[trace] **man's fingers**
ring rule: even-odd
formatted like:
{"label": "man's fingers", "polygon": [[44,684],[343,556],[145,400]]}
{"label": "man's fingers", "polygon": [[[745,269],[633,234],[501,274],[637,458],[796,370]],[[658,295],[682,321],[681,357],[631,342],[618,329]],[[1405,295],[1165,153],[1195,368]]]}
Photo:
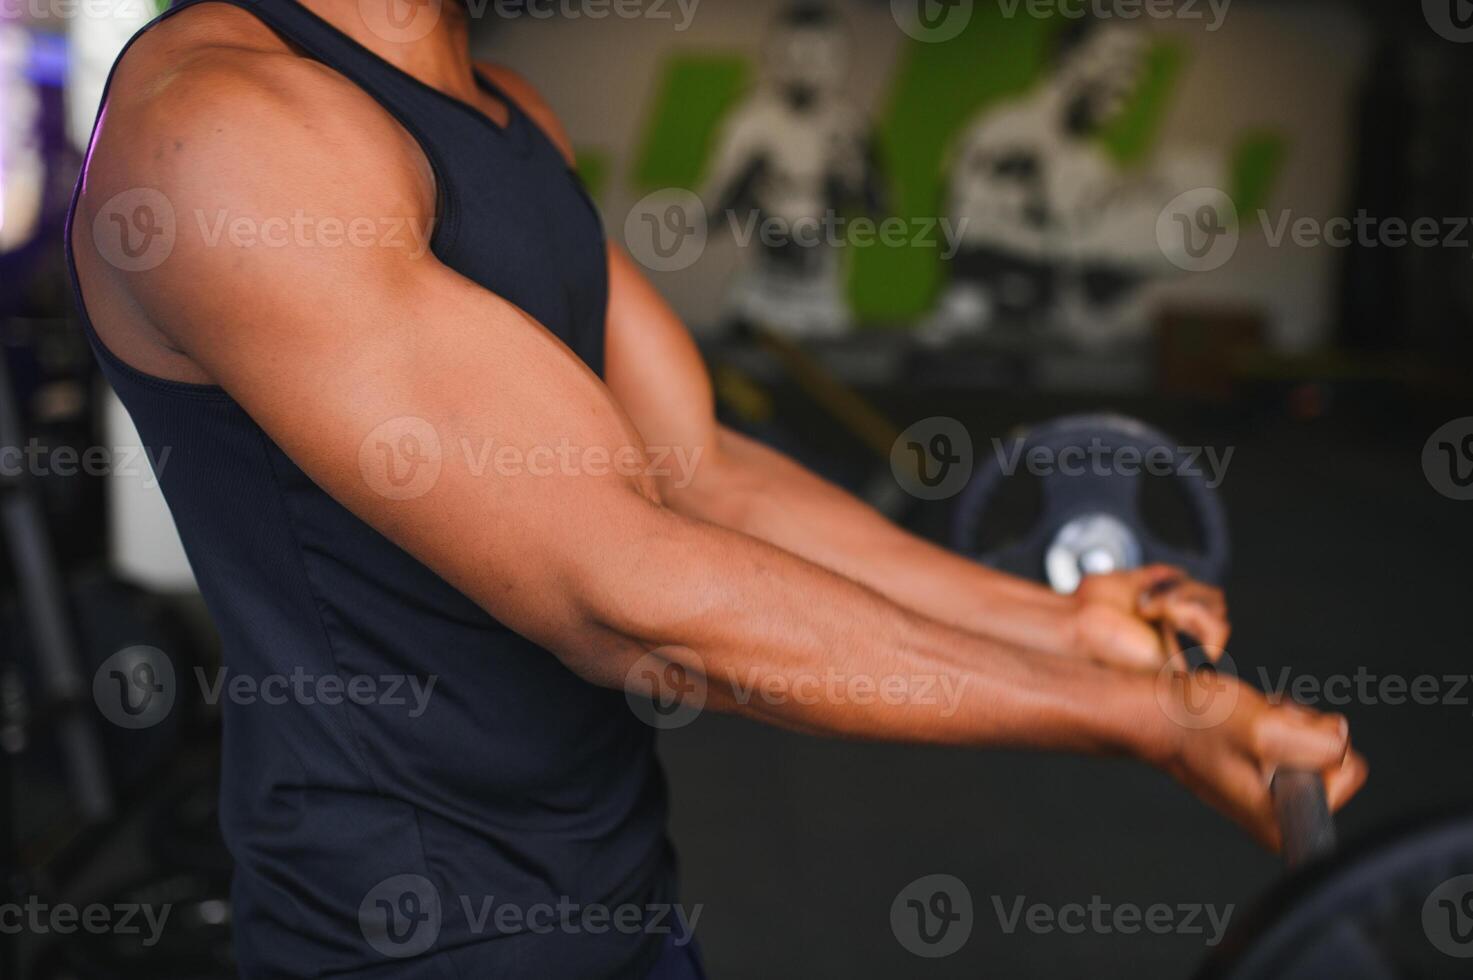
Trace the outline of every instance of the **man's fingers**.
{"label": "man's fingers", "polygon": [[1140,592],[1142,604],[1151,599],[1162,596],[1190,578],[1183,568],[1162,564],[1154,564],[1143,567],[1132,572],[1132,583]]}
{"label": "man's fingers", "polygon": [[1162,603],[1179,597],[1196,603],[1221,616],[1226,616],[1227,606],[1225,595],[1220,588],[1192,579],[1183,569],[1166,565],[1151,565],[1135,571],[1133,584],[1140,590],[1140,605],[1143,611],[1147,608],[1161,608]]}
{"label": "man's fingers", "polygon": [[1266,779],[1277,767],[1313,771],[1340,769],[1349,751],[1349,723],[1343,715],[1318,713],[1290,704],[1270,708],[1255,725],[1253,751],[1264,767]]}
{"label": "man's fingers", "polygon": [[1262,845],[1275,852],[1281,847],[1280,835],[1270,792],[1259,771],[1251,761],[1242,760],[1228,766],[1217,784],[1217,792],[1222,794],[1221,808]]}
{"label": "man's fingers", "polygon": [[[1230,624],[1223,618],[1194,603],[1165,600],[1160,606],[1142,610],[1142,620],[1149,623],[1165,623],[1170,628],[1164,632],[1174,636],[1178,633],[1184,633],[1195,642],[1189,645],[1202,647],[1213,662],[1219,660],[1224,652],[1231,634]],[[1168,642],[1168,655],[1175,648]]]}
{"label": "man's fingers", "polygon": [[1185,632],[1195,638],[1207,652],[1210,659],[1217,661],[1226,647],[1231,633],[1231,627],[1223,615],[1184,597],[1174,595],[1167,600],[1164,618],[1177,631]]}
{"label": "man's fingers", "polygon": [[1168,600],[1172,603],[1182,602],[1192,604],[1204,609],[1215,616],[1225,618],[1227,614],[1227,605],[1224,593],[1219,588],[1197,581],[1189,581],[1183,583],[1168,594]]}
{"label": "man's fingers", "polygon": [[1352,750],[1346,753],[1343,762],[1338,766],[1324,772],[1327,799],[1332,812],[1337,811],[1362,788],[1368,777],[1368,766],[1363,756]]}

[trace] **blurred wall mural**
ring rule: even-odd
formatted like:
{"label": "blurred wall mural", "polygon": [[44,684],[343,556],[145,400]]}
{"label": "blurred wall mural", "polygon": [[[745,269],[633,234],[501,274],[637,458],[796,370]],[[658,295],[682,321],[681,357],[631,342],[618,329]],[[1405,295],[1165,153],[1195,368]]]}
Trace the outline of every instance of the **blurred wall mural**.
{"label": "blurred wall mural", "polygon": [[1045,73],[1029,91],[985,107],[958,135],[944,165],[948,216],[958,234],[959,248],[947,264],[947,285],[921,331],[926,340],[940,344],[959,334],[978,333],[1010,324],[1029,330],[1061,329],[1085,343],[1141,329],[1143,314],[1135,300],[1146,282],[1177,270],[1158,241],[1156,225],[1163,203],[1194,188],[1221,186],[1221,172],[1205,153],[1195,160],[1187,147],[1165,147],[1150,159],[1129,143],[1149,135],[1148,129],[1116,136],[1112,130],[1141,95],[1151,45],[1146,33],[1133,26],[1098,27],[1087,20],[1066,24],[1052,39]]}
{"label": "blurred wall mural", "polygon": [[[1291,218],[1329,218],[1345,209],[1355,96],[1369,57],[1369,31],[1353,9],[1326,5],[1242,5],[1227,18],[1115,21],[1006,15],[1007,5],[977,4],[960,37],[936,44],[897,29],[889,4],[754,1],[702,7],[697,18],[572,20],[551,31],[529,18],[499,19],[482,33],[479,52],[534,78],[577,138],[581,170],[603,207],[610,234],[618,238],[629,212],[654,193],[679,189],[696,193],[705,211],[698,257],[655,278],[695,329],[712,336],[753,323],[793,337],[831,337],[872,329],[908,329],[932,345],[984,335],[1048,337],[1083,346],[1138,340],[1167,309],[1256,316],[1270,344],[1289,351],[1323,344],[1332,316],[1336,257],[1327,250],[1277,248],[1273,233],[1292,202]],[[553,62],[587,66],[577,74],[541,71]]]}
{"label": "blurred wall mural", "polygon": [[[852,328],[852,312],[845,294],[842,250],[822,233],[826,216],[855,212],[873,216],[880,212],[882,191],[871,121],[844,91],[852,68],[848,23],[830,7],[802,3],[779,14],[764,45],[761,76],[737,104],[724,114],[701,198],[711,209],[707,227],[732,233],[754,243],[751,258],[728,291],[728,312],[734,323],[755,322],[794,336],[838,336]],[[761,234],[763,226],[780,230],[779,236]]]}

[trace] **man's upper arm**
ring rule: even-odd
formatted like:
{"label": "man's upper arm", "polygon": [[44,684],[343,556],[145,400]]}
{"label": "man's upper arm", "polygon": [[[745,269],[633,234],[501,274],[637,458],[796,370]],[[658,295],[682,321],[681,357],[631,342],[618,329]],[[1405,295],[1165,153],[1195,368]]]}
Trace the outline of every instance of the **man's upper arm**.
{"label": "man's upper arm", "polygon": [[[334,88],[340,80],[316,77],[268,80],[215,71],[165,114],[139,120],[133,138],[93,168],[83,209],[129,186],[155,186],[171,201],[178,235],[168,259],[152,271],[119,274],[132,301],[242,406],[304,471],[326,491],[515,629],[557,650],[587,628],[573,598],[598,555],[652,513],[653,488],[609,465],[568,472],[547,455],[566,444],[628,455],[640,441],[599,380],[561,342],[511,304],[455,273],[413,241],[378,237],[326,245],[328,227],[384,227],[382,221],[427,221],[434,205],[417,183],[415,150],[377,106]],[[380,445],[397,446],[403,436],[415,436],[437,475],[422,492],[407,496],[385,480]],[[292,231],[269,242],[260,233],[284,219]],[[510,469],[498,452],[511,446],[523,466]]]}
{"label": "man's upper arm", "polygon": [[[702,358],[687,328],[633,261],[618,246],[609,245],[609,296],[606,326],[606,381],[618,403],[635,425],[646,446],[655,451],[654,469],[663,495],[677,510],[691,510],[682,505],[693,485],[698,491],[714,481],[720,447],[711,384]],[[481,69],[517,103],[563,153],[571,167],[575,162],[571,142],[553,110],[527,80],[503,67],[482,64]],[[687,466],[692,463],[696,468],[694,484]]]}

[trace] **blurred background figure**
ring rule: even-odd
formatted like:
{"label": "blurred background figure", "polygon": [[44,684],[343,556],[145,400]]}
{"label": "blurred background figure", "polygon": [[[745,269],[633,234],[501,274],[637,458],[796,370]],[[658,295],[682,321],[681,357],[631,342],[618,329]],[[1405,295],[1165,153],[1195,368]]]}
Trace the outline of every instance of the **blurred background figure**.
{"label": "blurred background figure", "polygon": [[1137,26],[1082,19],[1068,23],[1053,37],[1049,71],[1033,91],[987,108],[959,135],[947,169],[948,210],[962,243],[948,267],[949,283],[920,329],[921,340],[938,345],[1001,325],[1063,333],[1086,345],[1107,342],[1122,331],[1143,332],[1144,312],[1128,303],[1148,277],[1176,270],[1164,258],[1157,243],[1156,220],[1163,205],[1179,192],[1216,183],[1218,176],[1210,168],[1194,167],[1180,148],[1173,148],[1172,159],[1132,172],[1110,157],[1100,136],[1128,108],[1137,92],[1150,37]]}
{"label": "blurred background figure", "polygon": [[869,120],[844,94],[852,63],[849,29],[839,14],[827,4],[803,2],[788,7],[774,20],[762,52],[762,78],[755,90],[724,118],[703,199],[713,208],[712,227],[751,241],[751,255],[738,273],[727,297],[728,316],[735,326],[759,326],[793,338],[838,337],[848,332],[854,323],[844,290],[843,251],[831,243],[846,215],[877,212],[881,205],[880,179]]}

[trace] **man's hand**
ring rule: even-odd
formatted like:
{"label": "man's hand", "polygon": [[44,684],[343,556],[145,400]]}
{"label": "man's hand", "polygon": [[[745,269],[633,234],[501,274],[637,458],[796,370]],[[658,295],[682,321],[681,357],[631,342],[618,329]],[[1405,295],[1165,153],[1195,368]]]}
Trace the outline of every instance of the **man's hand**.
{"label": "man's hand", "polygon": [[1163,769],[1205,801],[1227,815],[1267,847],[1276,850],[1283,846],[1270,793],[1271,780],[1279,768],[1322,773],[1331,812],[1339,809],[1363,786],[1369,770],[1363,757],[1351,749],[1347,721],[1343,715],[1321,713],[1290,702],[1271,705],[1257,690],[1228,675],[1202,671],[1171,671],[1158,678],[1157,702],[1176,724],[1177,735],[1158,762]]}
{"label": "man's hand", "polygon": [[1161,641],[1161,626],[1193,635],[1215,661],[1225,648],[1231,631],[1222,590],[1190,579],[1183,570],[1165,565],[1152,565],[1138,570],[1087,576],[1074,596],[1075,651],[1100,663],[1132,669],[1155,670],[1171,656]]}

